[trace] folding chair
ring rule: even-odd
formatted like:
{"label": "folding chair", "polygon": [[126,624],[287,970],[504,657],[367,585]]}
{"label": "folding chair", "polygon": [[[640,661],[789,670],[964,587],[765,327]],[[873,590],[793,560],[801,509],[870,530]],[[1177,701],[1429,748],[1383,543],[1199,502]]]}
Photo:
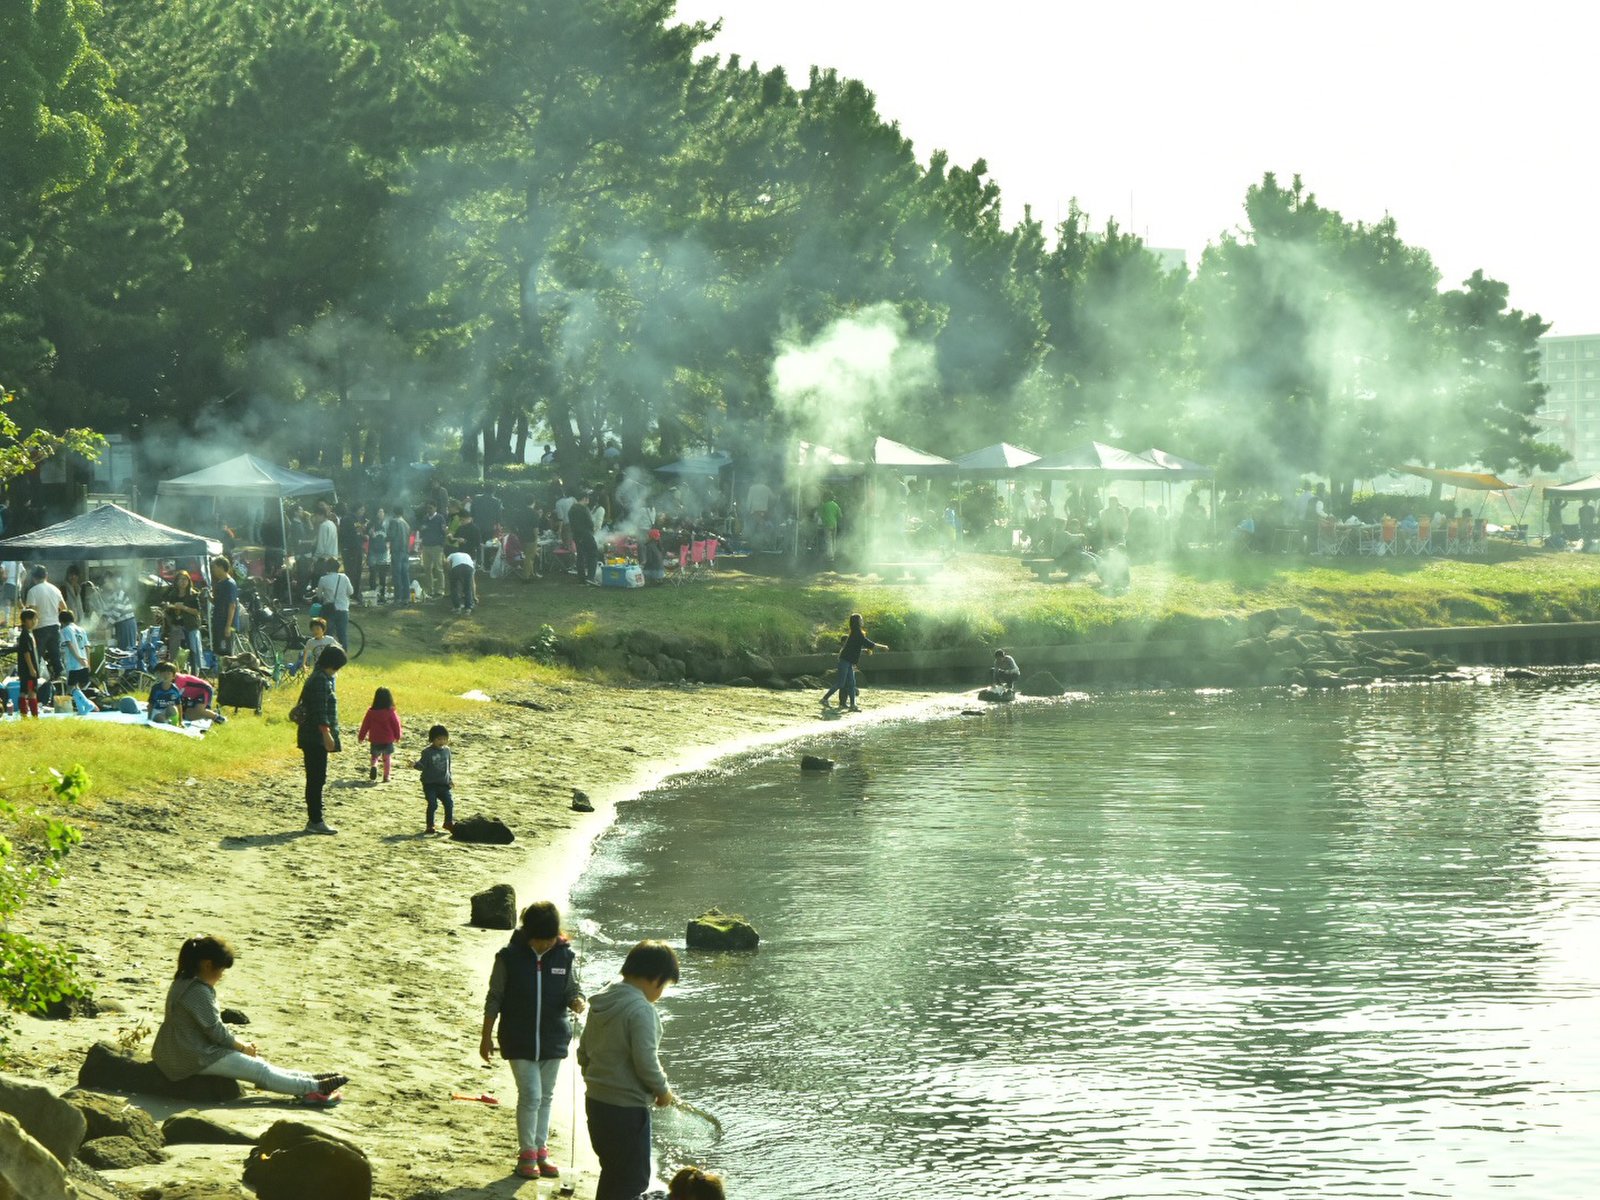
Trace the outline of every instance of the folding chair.
{"label": "folding chair", "polygon": [[1447,521],[1446,526],[1444,553],[1448,555],[1461,554],[1460,520],[1453,518]]}
{"label": "folding chair", "polygon": [[1373,556],[1379,553],[1382,544],[1379,527],[1362,525],[1357,531],[1357,552],[1359,556]]}
{"label": "folding chair", "polygon": [[679,547],[676,560],[669,559],[663,564],[670,573],[670,578],[675,585],[681,585],[687,576],[689,567],[689,547],[686,543]]}
{"label": "folding chair", "polygon": [[1415,545],[1412,552],[1419,556],[1431,554],[1431,530],[1432,520],[1430,516],[1420,519]]}
{"label": "folding chair", "polygon": [[715,566],[716,555],[719,543],[717,538],[712,538],[707,540],[705,544],[706,554],[706,568],[709,573],[714,572]]}
{"label": "folding chair", "polygon": [[697,578],[706,564],[706,542],[702,540],[690,542],[690,562]]}

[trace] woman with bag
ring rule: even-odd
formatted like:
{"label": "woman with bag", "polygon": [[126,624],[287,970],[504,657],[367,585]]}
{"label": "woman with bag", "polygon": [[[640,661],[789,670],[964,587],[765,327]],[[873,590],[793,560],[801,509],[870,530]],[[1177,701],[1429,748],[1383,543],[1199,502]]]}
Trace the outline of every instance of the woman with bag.
{"label": "woman with bag", "polygon": [[328,755],[341,751],[335,676],[348,660],[343,648],[333,645],[323,650],[303,687],[298,701],[290,716],[297,724],[297,744],[304,758],[307,817],[306,833],[335,835],[338,830],[324,821],[323,794],[327,776]]}

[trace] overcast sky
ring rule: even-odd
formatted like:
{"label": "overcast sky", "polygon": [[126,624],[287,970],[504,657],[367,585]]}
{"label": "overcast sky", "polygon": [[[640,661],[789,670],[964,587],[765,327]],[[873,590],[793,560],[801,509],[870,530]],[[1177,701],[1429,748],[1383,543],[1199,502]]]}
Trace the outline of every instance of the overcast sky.
{"label": "overcast sky", "polygon": [[1354,0],[1331,4],[1244,0],[1122,0],[1089,4],[1068,0],[678,0],[681,18],[724,22],[712,51],[785,68],[800,87],[814,62],[863,80],[914,143],[920,160],[939,147],[964,166],[983,156],[1003,190],[1009,222],[1028,204],[1051,227],[1074,196],[1099,224],[1110,215],[1155,246],[1184,248],[1193,266],[1203,245],[1241,221],[1244,190],[1269,169],[1286,181],[1297,171],[1322,202],[1354,220],[1395,216],[1402,239],[1429,249],[1449,285],[1480,269],[1510,284],[1512,304],[1542,314],[1558,334],[1600,333],[1600,103],[1600,6],[1591,2]]}

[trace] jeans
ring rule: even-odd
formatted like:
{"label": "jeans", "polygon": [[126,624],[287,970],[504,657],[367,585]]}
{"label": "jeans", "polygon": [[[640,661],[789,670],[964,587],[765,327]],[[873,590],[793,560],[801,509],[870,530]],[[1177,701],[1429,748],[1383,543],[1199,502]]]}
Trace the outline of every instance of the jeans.
{"label": "jeans", "polygon": [[855,705],[857,693],[855,664],[841,658],[838,662],[837,683],[837,689],[841,708]]}
{"label": "jeans", "polygon": [[593,538],[580,535],[575,540],[576,567],[581,580],[588,582],[593,580],[598,562],[598,548]]}
{"label": "jeans", "polygon": [[138,640],[138,624],[136,618],[130,617],[114,623],[114,639],[118,649],[130,651],[136,647]]}
{"label": "jeans", "polygon": [[369,565],[377,603],[383,603],[391,582],[391,563],[387,560],[381,561],[371,561]]}
{"label": "jeans", "polygon": [[587,1098],[586,1112],[590,1141],[601,1168],[593,1200],[635,1200],[648,1186],[652,1173],[650,1109],[642,1107],[619,1107]]}
{"label": "jeans", "polygon": [[61,674],[62,666],[60,651],[60,626],[55,624],[47,626],[37,625],[34,631],[39,658],[41,665],[48,665],[50,679],[54,679]]}
{"label": "jeans", "polygon": [[456,607],[470,609],[474,606],[474,568],[468,563],[450,567],[449,576],[450,596],[452,605]]}
{"label": "jeans", "polygon": [[329,619],[329,631],[337,641],[340,646],[348,651],[349,641],[349,623],[350,617],[349,610],[325,609],[323,614]]}
{"label": "jeans", "polygon": [[310,1074],[277,1068],[262,1059],[250,1056],[238,1051],[231,1051],[198,1073],[246,1081],[263,1090],[297,1096],[303,1096],[318,1090],[318,1081]]}
{"label": "jeans", "polygon": [[314,824],[323,821],[323,790],[326,783],[328,766],[328,752],[322,745],[314,747],[302,747],[305,771],[305,795],[308,823]]}
{"label": "jeans", "polygon": [[451,785],[447,783],[438,783],[424,782],[423,786],[427,807],[427,825],[430,829],[434,827],[436,810],[442,803],[445,824],[453,824],[453,794]]}
{"label": "jeans", "polygon": [[510,1059],[509,1063],[517,1088],[518,1095],[516,1111],[520,1151],[546,1149],[554,1090],[562,1059],[540,1060]]}
{"label": "jeans", "polygon": [[411,581],[409,553],[402,549],[394,555],[392,566],[392,577],[396,603],[408,603],[410,599]]}

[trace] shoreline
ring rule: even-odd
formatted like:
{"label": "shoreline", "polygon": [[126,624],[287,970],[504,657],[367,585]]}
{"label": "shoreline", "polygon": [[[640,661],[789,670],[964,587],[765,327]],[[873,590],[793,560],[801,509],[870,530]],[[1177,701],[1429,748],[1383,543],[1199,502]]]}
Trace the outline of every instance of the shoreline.
{"label": "shoreline", "polygon": [[[494,952],[508,935],[465,923],[469,895],[498,881],[513,883],[519,908],[534,899],[553,898],[562,908],[626,801],[679,776],[735,757],[840,731],[841,723],[816,716],[814,693],[715,688],[632,688],[573,681],[498,695],[477,719],[459,720],[458,815],[502,815],[519,835],[511,851],[418,837],[422,804],[408,769],[387,786],[365,782],[365,754],[345,752],[330,775],[328,804],[339,838],[302,837],[299,762],[287,760],[253,785],[185,779],[140,797],[100,797],[79,820],[85,837],[60,888],[38,899],[18,925],[71,947],[106,1012],[63,1022],[19,1016],[8,1069],[62,1091],[72,1086],[88,1045],[144,1023],[152,1037],[177,945],[193,932],[217,932],[234,942],[240,962],[219,989],[221,1003],[246,1010],[266,1058],[284,1066],[347,1071],[353,1078],[345,1104],[321,1112],[252,1092],[243,1102],[199,1110],[254,1135],[277,1119],[306,1119],[356,1143],[373,1159],[376,1198],[549,1196],[567,1181],[592,1196],[594,1172],[586,1135],[573,1121],[573,1061],[558,1085],[550,1148],[565,1174],[576,1149],[577,1179],[542,1181],[515,1179],[514,1085],[500,1060],[489,1071],[475,1055],[482,998]],[[238,1184],[243,1156],[240,1146],[178,1146],[168,1161],[107,1174],[129,1191],[172,1183]],[[873,689],[874,706],[844,728],[949,716],[969,702],[961,693]],[[500,1108],[450,1101],[452,1090],[499,1095]],[[191,1105],[140,1097],[158,1121]],[[573,785],[589,793],[594,814],[569,811]],[[556,711],[548,715],[517,705],[534,695]],[[682,943],[682,930],[637,932]],[[589,968],[586,990],[605,985]],[[520,755],[535,741],[547,752]]]}

